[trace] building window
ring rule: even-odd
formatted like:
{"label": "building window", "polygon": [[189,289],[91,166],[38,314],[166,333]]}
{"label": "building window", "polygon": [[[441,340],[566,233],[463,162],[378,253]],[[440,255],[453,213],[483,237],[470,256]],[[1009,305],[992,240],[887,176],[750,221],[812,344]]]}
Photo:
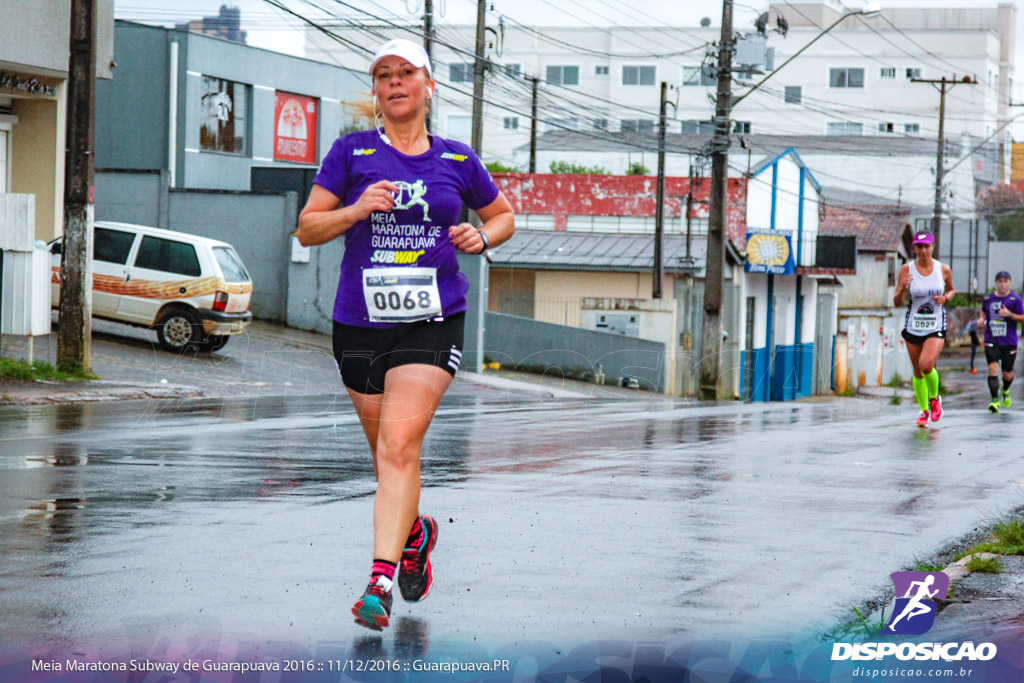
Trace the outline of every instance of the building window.
{"label": "building window", "polygon": [[518,130],[519,124],[519,117],[504,117],[503,122],[504,129],[509,130]]}
{"label": "building window", "polygon": [[910,134],[920,134],[920,123],[904,123],[904,132]]}
{"label": "building window", "polygon": [[888,286],[892,287],[896,286],[897,276],[898,272],[896,254],[887,254],[887,276]]}
{"label": "building window", "polygon": [[449,79],[452,83],[473,82],[473,64],[467,63],[454,63],[449,65]]}
{"label": "building window", "polygon": [[505,75],[514,78],[519,78],[521,75],[521,64],[517,63],[512,63],[510,64],[505,64],[504,69]]}
{"label": "building window", "polygon": [[630,132],[645,133],[649,134],[654,132],[654,120],[636,119],[626,119],[621,121],[620,131],[625,132]]}
{"label": "building window", "polygon": [[713,133],[714,128],[712,120],[685,120],[681,122],[681,134],[688,134]]}
{"label": "building window", "polygon": [[609,65],[595,65],[595,76],[605,76],[609,75]]}
{"label": "building window", "polygon": [[894,124],[891,122],[878,122],[878,132],[883,133],[894,133]]}
{"label": "building window", "polygon": [[608,130],[608,119],[602,118],[592,119],[592,125],[595,130]]}
{"label": "building window", "polygon": [[830,88],[864,88],[864,68],[830,68]]}
{"label": "building window", "polygon": [[802,86],[785,86],[784,102],[788,104],[800,104],[802,100]]}
{"label": "building window", "polygon": [[636,85],[643,86],[651,86],[655,85],[656,77],[656,66],[622,66],[622,86],[632,86]]}
{"label": "building window", "polygon": [[775,70],[775,47],[768,47],[766,51],[765,62],[765,71],[768,72]]}
{"label": "building window", "polygon": [[579,66],[546,66],[546,80],[548,84],[558,85],[575,86],[579,85]]}
{"label": "building window", "polygon": [[472,115],[449,115],[447,119],[447,132],[448,136],[457,140],[464,142],[470,141],[472,134]]}
{"label": "building window", "polygon": [[247,153],[247,85],[212,77],[202,76],[202,94],[200,100],[200,146],[202,150],[215,151],[241,155]]}
{"label": "building window", "polygon": [[690,66],[684,66],[682,69],[682,86],[717,86],[717,81],[714,77],[714,72],[712,67]]}
{"label": "building window", "polygon": [[834,136],[855,136],[863,134],[863,127],[861,123],[847,122],[829,122],[827,125],[827,134]]}
{"label": "building window", "polygon": [[893,67],[886,68],[884,67],[880,69],[880,78],[887,79],[895,79],[896,69]]}
{"label": "building window", "polygon": [[564,119],[545,119],[544,121],[546,130],[550,131],[573,130],[578,130],[578,119],[574,118],[566,118]]}
{"label": "building window", "polygon": [[921,68],[907,68],[905,72],[907,79],[921,79]]}
{"label": "building window", "polygon": [[751,131],[751,123],[748,121],[733,121],[733,133],[742,134],[749,134]]}

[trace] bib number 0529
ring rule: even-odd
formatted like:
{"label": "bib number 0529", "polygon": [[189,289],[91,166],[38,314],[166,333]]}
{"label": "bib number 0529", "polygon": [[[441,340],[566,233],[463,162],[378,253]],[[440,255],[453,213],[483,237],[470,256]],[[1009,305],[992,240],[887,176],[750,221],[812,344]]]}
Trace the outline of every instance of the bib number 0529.
{"label": "bib number 0529", "polygon": [[410,322],[437,317],[441,314],[441,303],[437,285],[436,268],[402,268],[372,268],[363,271],[363,284],[364,296],[370,320],[374,322]]}

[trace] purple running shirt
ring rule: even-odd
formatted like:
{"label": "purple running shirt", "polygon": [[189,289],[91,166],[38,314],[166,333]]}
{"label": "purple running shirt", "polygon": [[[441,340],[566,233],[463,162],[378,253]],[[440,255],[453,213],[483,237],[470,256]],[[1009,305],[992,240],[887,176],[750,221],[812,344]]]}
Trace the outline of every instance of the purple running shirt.
{"label": "purple running shirt", "polygon": [[993,292],[986,295],[983,305],[983,309],[986,320],[984,339],[984,343],[1000,346],[1011,346],[1016,348],[1018,344],[1018,322],[1010,318],[1004,318],[999,315],[999,310],[1004,306],[1014,314],[1024,314],[1024,302],[1019,295],[1011,292],[1004,297],[999,297]]}
{"label": "purple running shirt", "polygon": [[456,225],[464,202],[472,211],[488,206],[499,196],[499,189],[471,147],[433,135],[430,150],[414,157],[400,153],[381,139],[376,130],[351,133],[334,141],[313,182],[340,198],[340,207],[355,204],[368,186],[383,179],[396,183],[400,189],[392,212],[374,211],[367,219],[357,222],[344,233],[345,247],[333,316],[337,323],[382,329],[419,319],[435,319],[465,311],[468,282],[457,266],[456,250],[448,238],[448,227]]}

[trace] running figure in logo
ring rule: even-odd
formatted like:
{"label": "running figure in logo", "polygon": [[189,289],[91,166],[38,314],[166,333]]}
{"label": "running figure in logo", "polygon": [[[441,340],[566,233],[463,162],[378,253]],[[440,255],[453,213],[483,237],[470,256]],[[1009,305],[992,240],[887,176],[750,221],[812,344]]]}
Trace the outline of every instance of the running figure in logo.
{"label": "running figure in logo", "polygon": [[[929,591],[929,587],[934,583],[935,579],[933,575],[929,575],[922,581],[916,581],[911,583],[904,598],[910,598],[903,611],[888,625],[889,629],[895,632],[895,627],[898,622],[905,617],[909,620],[916,616],[929,613],[933,610],[922,603],[922,599],[933,598],[938,592],[938,587],[934,590]],[[916,589],[916,594],[911,594]]]}
{"label": "running figure in logo", "polygon": [[[421,452],[429,425],[461,362],[469,281],[459,269],[458,253],[479,254],[510,239],[514,231],[513,209],[471,147],[427,133],[425,117],[435,87],[429,58],[421,45],[397,38],[377,50],[370,71],[377,129],[351,133],[336,140],[324,159],[299,220],[298,240],[304,245],[321,245],[343,236],[345,246],[333,316],[333,349],[338,368],[367,440],[376,482],[373,512],[371,570],[365,590],[350,609],[359,625],[378,630],[389,625],[392,608],[392,586],[396,583],[405,602],[417,602],[429,596],[434,578],[431,555],[438,538],[438,525],[432,517],[420,514]],[[458,221],[464,204],[482,220],[481,229]]]}
{"label": "running figure in logo", "polygon": [[[395,181],[394,183],[399,189],[398,198],[394,205],[394,209],[408,209],[417,204],[423,207],[423,222],[431,221],[428,215],[429,206],[423,198],[427,190],[422,180],[418,180],[413,183],[407,183],[403,181]],[[409,196],[408,200],[403,203],[398,202],[403,198],[405,192],[408,192]]]}
{"label": "running figure in logo", "polygon": [[951,268],[932,258],[935,236],[927,232],[915,233],[913,241],[916,259],[901,268],[894,297],[894,306],[901,307],[908,292],[910,297],[902,333],[914,369],[913,386],[920,410],[917,425],[925,428],[929,421],[937,422],[942,416],[941,398],[939,394],[939,377],[934,365],[944,345],[946,330],[946,304],[954,293]]}
{"label": "running figure in logo", "polygon": [[[1006,271],[1000,271],[995,277],[995,291],[985,297],[983,305],[983,318],[978,322],[985,327],[984,337],[986,361],[988,362],[988,383],[992,400],[988,407],[991,413],[999,413],[1001,408],[1011,406],[1010,386],[1014,378],[1014,368],[1018,345],[1018,322],[1024,322],[1024,302],[1021,297],[1011,291],[1011,275]],[[998,375],[1001,364],[1002,368],[1002,382],[1000,398],[1000,383]]]}

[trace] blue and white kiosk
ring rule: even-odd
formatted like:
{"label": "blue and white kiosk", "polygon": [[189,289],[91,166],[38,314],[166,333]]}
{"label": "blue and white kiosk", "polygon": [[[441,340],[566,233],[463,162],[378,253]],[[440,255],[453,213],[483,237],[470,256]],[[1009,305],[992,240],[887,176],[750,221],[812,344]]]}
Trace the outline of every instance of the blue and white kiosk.
{"label": "blue and white kiosk", "polygon": [[832,277],[815,273],[815,267],[821,187],[795,149],[789,148],[776,156],[762,161],[750,173],[747,195],[747,241],[741,302],[742,318],[746,323],[745,338],[741,344],[742,375],[740,385],[742,397],[755,401],[790,400],[811,395],[814,383],[816,315],[819,279]]}

